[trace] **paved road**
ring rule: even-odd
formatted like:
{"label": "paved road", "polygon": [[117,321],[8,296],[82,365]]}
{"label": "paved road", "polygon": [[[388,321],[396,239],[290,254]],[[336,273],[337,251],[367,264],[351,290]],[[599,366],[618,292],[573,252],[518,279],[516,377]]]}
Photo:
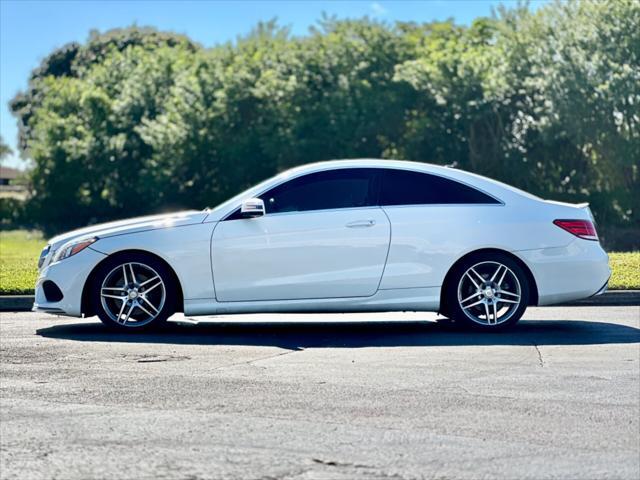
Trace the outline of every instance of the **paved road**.
{"label": "paved road", "polygon": [[465,333],[427,314],[405,314],[224,317],[216,323],[189,324],[181,319],[162,334],[129,335],[108,333],[96,321],[59,318],[31,313],[1,314],[0,478],[116,479],[137,478],[389,479],[418,478],[640,478],[640,307],[531,308],[516,330],[500,334]]}

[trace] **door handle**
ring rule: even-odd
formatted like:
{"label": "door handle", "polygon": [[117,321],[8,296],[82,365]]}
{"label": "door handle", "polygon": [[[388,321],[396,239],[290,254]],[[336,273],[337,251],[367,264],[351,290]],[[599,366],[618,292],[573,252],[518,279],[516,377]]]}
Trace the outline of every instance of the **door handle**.
{"label": "door handle", "polygon": [[351,222],[347,224],[346,223],[346,227],[351,228],[362,228],[371,227],[375,225],[375,220],[370,219],[368,220],[360,220]]}

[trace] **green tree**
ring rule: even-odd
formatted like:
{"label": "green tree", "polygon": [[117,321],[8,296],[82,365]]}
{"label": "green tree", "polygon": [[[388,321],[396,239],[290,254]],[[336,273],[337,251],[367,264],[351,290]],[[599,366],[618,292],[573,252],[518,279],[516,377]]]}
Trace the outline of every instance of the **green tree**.
{"label": "green tree", "polygon": [[[50,231],[126,215],[141,214],[164,205],[162,191],[158,191],[152,177],[159,175],[151,159],[152,148],[141,139],[137,129],[160,112],[165,96],[170,93],[176,70],[180,68],[179,55],[192,55],[199,49],[183,37],[160,33],[147,29],[133,28],[109,32],[103,35],[93,33],[85,46],[71,45],[53,53],[31,77],[28,93],[17,96],[12,103],[13,112],[19,118],[21,147],[35,162],[32,181],[34,191],[29,206],[35,220]],[[61,51],[66,53],[61,61]]]}
{"label": "green tree", "polygon": [[32,74],[27,92],[17,95],[10,106],[19,123],[20,153],[33,160],[33,193],[27,205],[32,219],[51,232],[92,222],[179,207],[214,205],[245,187],[286,168],[303,163],[334,158],[384,157],[454,165],[502,180],[545,197],[590,202],[601,226],[639,226],[640,196],[638,153],[640,149],[640,4],[633,0],[552,2],[533,13],[524,6],[500,9],[494,18],[479,18],[467,27],[448,22],[384,24],[367,19],[339,20],[325,16],[307,35],[296,37],[273,21],[262,23],[238,41],[206,49],[179,35],[134,27],[102,33],[92,32],[86,44],[73,43],[51,53]]}
{"label": "green tree", "polygon": [[497,47],[507,61],[501,67],[506,82],[500,95],[511,100],[510,127],[507,154],[528,162],[529,184],[539,193],[567,200],[589,200],[598,218],[604,224],[640,223],[640,175],[638,157],[640,150],[640,29],[640,4],[632,0],[618,0],[606,2],[584,1],[557,2],[532,15],[525,10],[503,11],[502,29]]}
{"label": "green tree", "polygon": [[5,144],[3,139],[0,135],[0,160],[1,160],[9,156],[13,153],[12,149],[6,144]]}

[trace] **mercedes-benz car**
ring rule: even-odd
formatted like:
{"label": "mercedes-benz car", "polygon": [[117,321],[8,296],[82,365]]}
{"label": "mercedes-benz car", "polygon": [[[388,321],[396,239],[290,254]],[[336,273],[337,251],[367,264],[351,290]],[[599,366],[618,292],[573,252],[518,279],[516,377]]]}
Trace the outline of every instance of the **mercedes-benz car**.
{"label": "mercedes-benz car", "polygon": [[177,311],[189,316],[242,313],[275,312],[435,311],[463,324],[485,330],[496,330],[515,324],[529,305],[547,305],[585,298],[605,291],[610,274],[607,255],[600,245],[588,204],[575,205],[544,200],[502,183],[458,169],[404,161],[360,159],[314,163],[289,170],[255,186],[212,209],[150,216],[86,227],[51,239],[40,256],[34,310],[73,316],[96,316],[113,328],[133,330],[159,326]]}

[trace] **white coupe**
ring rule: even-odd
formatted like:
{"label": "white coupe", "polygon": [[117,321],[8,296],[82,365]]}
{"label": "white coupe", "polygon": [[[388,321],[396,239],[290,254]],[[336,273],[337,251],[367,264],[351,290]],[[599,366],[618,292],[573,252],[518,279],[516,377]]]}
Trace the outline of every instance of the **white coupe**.
{"label": "white coupe", "polygon": [[185,316],[269,312],[437,311],[459,322],[485,330],[500,329],[518,322],[528,305],[545,305],[576,300],[604,292],[610,275],[607,254],[601,249],[588,204],[576,205],[543,200],[497,181],[456,169],[412,162],[379,160],[347,160],[316,163],[295,168],[267,180],[212,209],[143,217],[88,227],[52,238],[40,256],[34,310],[73,316],[96,316],[113,328],[135,330],[160,325],[175,312],[184,312]]}

